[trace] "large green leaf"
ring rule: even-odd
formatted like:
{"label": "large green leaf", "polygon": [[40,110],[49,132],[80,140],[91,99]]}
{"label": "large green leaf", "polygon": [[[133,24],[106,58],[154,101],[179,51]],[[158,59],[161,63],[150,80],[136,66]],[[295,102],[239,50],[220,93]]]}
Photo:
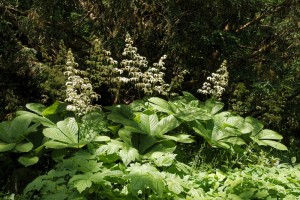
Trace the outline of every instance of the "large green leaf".
{"label": "large green leaf", "polygon": [[246,117],[245,119],[245,123],[246,122],[252,125],[253,129],[251,135],[254,136],[260,132],[263,128],[264,127],[263,123],[256,119],[251,117]]}
{"label": "large green leaf", "polygon": [[32,117],[32,121],[36,123],[39,123],[47,127],[54,127],[55,125],[56,124],[49,119],[45,117],[37,115],[37,114],[31,112],[25,111],[17,111],[16,114],[19,115],[31,115]]}
{"label": "large green leaf", "polygon": [[44,136],[52,140],[45,142],[45,146],[49,148],[57,148],[57,149],[65,147],[80,147],[85,144],[80,140],[78,141],[78,131],[78,127],[77,123],[74,118],[68,118],[63,121],[59,121],[57,124],[57,127],[53,128],[47,128],[43,130],[43,132]]}
{"label": "large green leaf", "polygon": [[287,150],[287,147],[275,140],[281,140],[283,137],[278,133],[272,130],[267,129],[263,129],[263,125],[260,121],[256,119],[251,117],[247,117],[245,120],[245,121],[253,126],[253,130],[252,130],[250,138],[259,145],[268,146],[270,146],[279,150]]}
{"label": "large green leaf", "polygon": [[271,140],[260,140],[260,145],[270,146],[274,148],[280,150],[284,150],[282,151],[287,150],[288,150],[286,146],[281,143]]}
{"label": "large green leaf", "polygon": [[174,116],[184,121],[188,121],[186,122],[197,120],[197,119],[202,120],[207,120],[211,119],[211,115],[207,113],[205,109],[194,107],[196,108],[190,108],[177,112],[179,113],[174,114]]}
{"label": "large green leaf", "polygon": [[158,141],[155,136],[150,135],[135,133],[133,133],[132,136],[131,140],[133,147],[137,148],[138,149],[140,154],[144,154],[147,150],[158,142]]}
{"label": "large green leaf", "polygon": [[157,124],[157,121],[153,122],[156,123],[156,126],[153,126],[154,130],[152,131],[152,135],[158,136],[158,137],[163,135],[172,130],[176,128],[180,125],[180,123],[173,115],[169,115],[169,116],[162,118]]}
{"label": "large green leaf", "polygon": [[136,132],[140,132],[140,129],[137,122],[136,122],[132,119],[130,119],[125,116],[121,115],[118,113],[111,113],[108,115],[108,119],[116,123],[119,123],[124,125],[125,126],[131,127],[130,128],[131,130]]}
{"label": "large green leaf", "polygon": [[282,136],[276,132],[268,129],[264,129],[262,130],[254,136],[251,136],[251,139],[259,145],[268,146],[270,146],[279,150],[287,150],[287,148],[286,146],[282,144],[277,141],[273,141],[276,140],[281,140],[282,138]]}
{"label": "large green leaf", "polygon": [[225,123],[230,126],[233,127],[237,128],[239,132],[244,134],[249,133],[254,130],[254,127],[243,118],[244,117],[238,116],[232,116],[227,118]]}
{"label": "large green leaf", "polygon": [[43,105],[38,103],[28,103],[27,105],[26,103],[26,108],[40,115],[42,115],[43,112],[46,108],[47,107]]}
{"label": "large green leaf", "polygon": [[168,102],[163,99],[157,97],[153,97],[148,100],[149,101],[151,106],[158,111],[163,112],[168,114],[172,114],[174,112],[172,108]]}
{"label": "large green leaf", "polygon": [[211,99],[207,100],[204,104],[203,103],[201,107],[207,110],[207,112],[213,115],[217,113],[222,110],[223,106],[224,108],[224,103],[218,101],[212,100],[214,99]]}
{"label": "large green leaf", "polygon": [[278,133],[272,130],[266,129],[264,129],[256,135],[255,134],[255,138],[262,140],[281,140],[283,137]]}
{"label": "large green leaf", "polygon": [[245,133],[251,132],[252,126],[244,121],[244,118],[240,117],[232,117],[229,112],[222,112],[214,115],[212,119],[205,122],[197,121],[191,122],[190,124],[194,131],[204,137],[204,138],[210,145],[223,148],[229,148],[232,146],[238,145],[240,146],[245,144],[245,141],[240,137]]}
{"label": "large green leaf", "polygon": [[158,122],[158,118],[156,114],[149,115],[145,114],[142,113],[140,116],[140,121],[139,126],[143,133],[151,135],[155,135],[156,125],[157,127]]}
{"label": "large green leaf", "polygon": [[30,115],[21,115],[23,116],[19,116],[15,117],[12,121],[5,121],[0,123],[0,140],[7,143],[12,143],[19,142],[24,139],[24,136],[29,133],[35,131],[37,126],[38,125],[34,124],[31,127],[30,125],[32,121],[32,116]]}

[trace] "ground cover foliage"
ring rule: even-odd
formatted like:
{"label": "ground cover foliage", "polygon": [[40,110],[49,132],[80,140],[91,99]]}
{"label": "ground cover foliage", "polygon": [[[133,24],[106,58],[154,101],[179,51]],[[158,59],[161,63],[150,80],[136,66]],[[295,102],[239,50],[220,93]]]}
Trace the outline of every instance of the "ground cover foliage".
{"label": "ground cover foliage", "polygon": [[36,0],[26,1],[5,0],[0,3],[0,70],[0,105],[0,178],[0,198],[5,199],[297,199],[300,194],[299,159],[300,161],[299,142],[299,2],[293,0],[267,1],[263,0],[243,1],[141,1],[137,0],[115,1],[60,1]]}
{"label": "ground cover foliage", "polygon": [[[282,198],[295,199],[300,194],[299,187],[300,181],[299,172],[299,165],[291,163],[270,162],[273,160],[263,157],[268,161],[260,164],[253,160],[248,161],[248,166],[245,161],[239,168],[234,168],[224,163],[223,169],[201,163],[187,162],[182,158],[176,159],[177,155],[184,154],[187,148],[184,144],[192,144],[197,140],[206,141],[209,148],[221,148],[242,157],[249,153],[249,148],[258,150],[260,146],[269,146],[282,150],[286,150],[285,146],[277,141],[283,138],[277,133],[268,129],[264,129],[262,123],[252,118],[244,118],[230,112],[222,111],[223,103],[213,100],[202,102],[189,93],[185,92],[183,96],[179,96],[169,101],[156,97],[135,101],[128,105],[123,104],[112,106],[80,116],[67,109],[68,104],[56,102],[49,107],[35,103],[27,104],[28,111],[18,111],[17,116],[11,121],[7,121],[0,124],[2,158],[13,161],[13,156],[21,164],[29,169],[39,164],[46,154],[50,156],[48,162],[48,170],[40,168],[39,176],[27,185],[21,185],[20,174],[16,173],[16,179],[10,179],[11,185],[10,191],[16,190],[21,195],[17,195],[12,199],[162,199],[273,199]],[[176,146],[181,143],[183,144],[181,149]]]}

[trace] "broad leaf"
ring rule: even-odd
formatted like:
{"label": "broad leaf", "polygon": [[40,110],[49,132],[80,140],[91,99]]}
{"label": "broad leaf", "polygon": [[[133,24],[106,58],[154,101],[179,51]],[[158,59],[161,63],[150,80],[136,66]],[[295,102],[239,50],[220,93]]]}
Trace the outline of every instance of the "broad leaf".
{"label": "broad leaf", "polygon": [[145,114],[142,113],[140,116],[140,121],[139,126],[142,131],[146,134],[153,135],[155,134],[155,130],[158,123],[158,118],[156,114],[149,115]]}
{"label": "broad leaf", "polygon": [[281,135],[274,131],[268,129],[264,129],[260,132],[258,132],[260,133],[256,135],[255,138],[262,140],[281,140],[283,137]]}
{"label": "broad leaf", "polygon": [[59,121],[56,128],[47,128],[43,130],[43,132],[44,136],[53,139],[44,143],[45,146],[49,148],[57,148],[57,149],[65,147],[81,147],[86,142],[82,141],[78,141],[78,127],[77,123],[74,118],[68,118],[63,121]]}
{"label": "broad leaf", "polygon": [[210,99],[206,101],[204,105],[200,106],[207,110],[207,112],[213,115],[217,113],[222,110],[222,109],[224,106],[225,105],[221,102],[216,101],[212,99]]}
{"label": "broad leaf", "polygon": [[286,146],[281,143],[271,140],[261,140],[259,141],[263,144],[261,145],[270,146],[276,149],[286,151],[284,150],[288,150]]}
{"label": "broad leaf", "polygon": [[254,136],[257,134],[263,129],[264,125],[258,120],[254,118],[250,117],[246,117],[245,120],[245,122],[247,122],[252,125],[253,129],[251,135]]}
{"label": "broad leaf", "polygon": [[183,110],[179,112],[174,115],[175,117],[187,122],[197,120],[197,119],[202,120],[207,120],[211,119],[211,115],[206,112],[206,110],[200,108],[194,107],[196,108],[191,108]]}
{"label": "broad leaf", "polygon": [[134,163],[136,164],[132,164],[126,169],[130,172],[127,176],[130,180],[129,190],[133,195],[137,196],[139,191],[144,191],[145,188],[149,187],[149,188],[160,196],[162,195],[165,189],[164,177],[163,176],[156,168],[147,163],[147,164],[140,165],[139,163]]}
{"label": "broad leaf", "polygon": [[148,100],[149,101],[151,106],[158,111],[169,114],[172,114],[174,112],[172,108],[167,101],[164,100],[160,98],[156,97],[153,97]]}
{"label": "broad leaf", "polygon": [[161,136],[170,131],[174,129],[180,125],[180,122],[172,115],[170,115],[162,119],[157,123],[157,121],[154,122],[156,126],[155,127],[153,131],[152,132],[153,135],[157,136]]}
{"label": "broad leaf", "polygon": [[38,103],[28,103],[27,105],[26,103],[26,108],[40,115],[42,115],[43,112],[46,108],[47,107],[43,105]]}

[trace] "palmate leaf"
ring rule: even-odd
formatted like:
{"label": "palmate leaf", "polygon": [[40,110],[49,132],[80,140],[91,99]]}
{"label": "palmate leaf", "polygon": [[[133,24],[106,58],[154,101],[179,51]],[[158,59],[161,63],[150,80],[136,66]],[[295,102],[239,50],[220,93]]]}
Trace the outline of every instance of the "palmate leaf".
{"label": "palmate leaf", "polygon": [[235,118],[231,117],[229,112],[221,112],[221,113],[214,115],[212,119],[205,122],[196,121],[189,123],[194,130],[194,131],[204,137],[205,140],[211,145],[217,147],[225,148],[227,149],[231,147],[236,145],[240,146],[245,144],[245,141],[241,138],[242,132],[247,133],[251,129],[251,125],[244,125],[244,119],[239,117]]}
{"label": "palmate leaf", "polygon": [[139,163],[133,163],[135,164],[130,164],[130,166],[126,169],[130,172],[129,173],[126,177],[130,179],[130,184],[128,188],[131,193],[136,196],[138,196],[138,192],[140,191],[144,191],[144,189],[148,187],[159,196],[163,196],[162,195],[165,190],[164,176],[154,167],[152,166],[148,163],[142,165]]}
{"label": "palmate leaf", "polygon": [[258,120],[254,118],[248,117],[244,120],[249,123],[253,126],[253,130],[251,133],[251,134],[250,138],[259,145],[268,146],[270,146],[279,150],[287,150],[287,147],[276,140],[281,140],[282,138],[282,136],[278,133],[272,130],[267,129],[263,129],[263,124]]}
{"label": "palmate leaf", "polygon": [[159,167],[163,167],[164,165],[164,167],[171,166],[175,160],[176,154],[170,153],[158,152],[154,152],[150,155],[150,159],[154,161],[155,165]]}
{"label": "palmate leaf", "polygon": [[167,173],[167,178],[166,180],[167,186],[169,190],[177,195],[178,195],[182,192],[184,191],[183,185],[186,186],[188,185],[186,184],[185,184],[179,176],[175,174]]}
{"label": "palmate leaf", "polygon": [[92,185],[92,181],[90,180],[79,180],[75,182],[74,185],[74,186],[79,192],[80,193],[87,189],[88,187],[89,189]]}
{"label": "palmate leaf", "polygon": [[168,102],[163,99],[157,97],[153,97],[147,100],[149,101],[151,106],[158,111],[165,113],[170,114],[174,113],[174,111]]}
{"label": "palmate leaf", "polygon": [[179,112],[174,115],[177,118],[187,122],[197,120],[197,119],[202,120],[207,120],[211,119],[211,115],[206,112],[206,110],[200,108],[194,107],[196,108],[191,108],[179,111]]}
{"label": "palmate leaf", "polygon": [[152,131],[152,135],[159,136],[161,136],[176,128],[180,125],[180,123],[173,115],[169,115],[169,116],[163,118],[158,122],[156,126],[153,126],[154,130]]}
{"label": "palmate leaf", "polygon": [[53,128],[47,128],[43,130],[43,132],[44,136],[52,140],[45,142],[45,146],[49,148],[56,148],[58,149],[66,147],[79,147],[83,145],[84,144],[79,141],[78,140],[78,127],[77,123],[74,118],[68,118],[63,121],[59,121],[57,124],[57,127]]}
{"label": "palmate leaf", "polygon": [[26,103],[26,108],[40,115],[42,115],[43,112],[46,108],[47,107],[43,105],[38,103],[28,103],[27,105]]}
{"label": "palmate leaf", "polygon": [[139,158],[139,154],[137,150],[137,149],[131,147],[127,147],[120,150],[119,155],[123,162],[126,166],[133,161],[137,160]]}
{"label": "palmate leaf", "polygon": [[142,131],[143,131],[143,133],[150,135],[154,135],[158,122],[158,116],[155,114],[150,115],[144,114],[142,113],[140,116],[140,121],[139,126]]}
{"label": "palmate leaf", "polygon": [[0,152],[10,151],[14,149],[17,151],[22,152],[26,152],[30,151],[33,147],[33,145],[31,142],[27,143],[22,143],[26,135],[32,132],[36,131],[36,129],[39,124],[34,124],[30,125],[32,122],[32,116],[27,114],[25,115],[15,117],[12,121],[5,121],[1,123],[0,124]]}
{"label": "palmate leaf", "polygon": [[206,110],[207,110],[207,112],[213,115],[214,115],[223,109],[224,105],[224,103],[218,101],[212,100],[214,99],[211,99],[207,100],[204,104],[200,105],[200,107]]}
{"label": "palmate leaf", "polygon": [[16,114],[20,116],[23,115],[30,115],[32,116],[32,120],[33,122],[42,124],[43,126],[50,127],[55,127],[55,123],[48,119],[48,118],[41,116],[38,115],[31,112],[25,111],[17,111]]}

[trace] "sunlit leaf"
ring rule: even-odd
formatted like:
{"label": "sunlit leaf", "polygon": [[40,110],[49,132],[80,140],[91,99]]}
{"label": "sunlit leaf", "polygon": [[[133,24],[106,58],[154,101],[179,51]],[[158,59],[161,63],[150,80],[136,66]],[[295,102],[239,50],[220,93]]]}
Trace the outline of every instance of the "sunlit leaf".
{"label": "sunlit leaf", "polygon": [[0,142],[0,152],[4,152],[9,151],[15,148],[16,144],[17,143],[8,143]]}
{"label": "sunlit leaf", "polygon": [[90,187],[91,187],[92,183],[92,181],[90,180],[79,180],[74,183],[74,187],[77,188],[77,189],[79,192],[80,193],[84,191],[86,189]]}
{"label": "sunlit leaf", "polygon": [[32,151],[33,145],[31,142],[26,143],[18,144],[15,148],[17,151],[22,152],[29,152],[31,149]]}

